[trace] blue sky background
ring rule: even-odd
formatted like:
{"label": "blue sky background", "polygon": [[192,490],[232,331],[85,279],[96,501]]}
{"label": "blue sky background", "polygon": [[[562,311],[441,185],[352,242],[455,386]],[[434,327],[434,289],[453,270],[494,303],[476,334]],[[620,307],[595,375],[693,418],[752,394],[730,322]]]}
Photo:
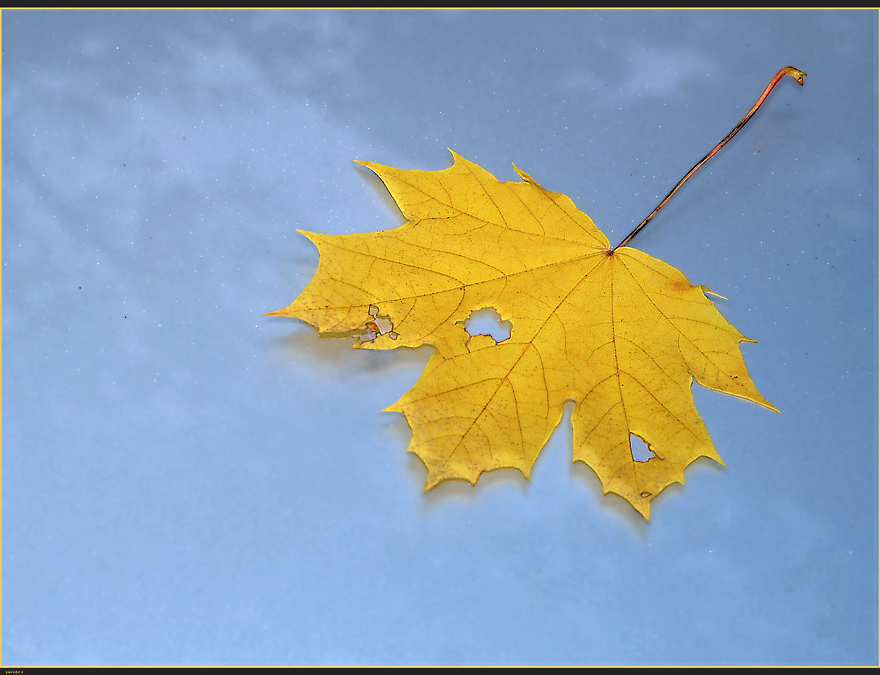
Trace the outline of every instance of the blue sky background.
{"label": "blue sky background", "polygon": [[[877,664],[877,12],[115,12],[3,11],[3,665],[598,664]],[[430,356],[428,350],[358,353],[296,321],[262,316],[293,301],[314,274],[318,252],[296,229],[339,234],[393,228],[403,220],[379,181],[352,159],[431,171],[451,165],[450,147],[505,180],[516,180],[512,161],[550,190],[566,193],[616,243],[739,121],[777,70],[789,64],[808,72],[805,87],[784,80],[743,132],[701,171],[633,243],[725,297],[718,309],[754,343],[742,346],[754,382],[782,414],[695,387],[697,404],[726,468],[702,460],[653,503],[650,525],[616,496],[604,497],[592,471],[572,462],[568,412],[526,481],[512,470],[483,476],[475,489],[455,482],[423,495],[426,470],[406,449],[411,433],[402,415],[382,412],[412,386]]]}

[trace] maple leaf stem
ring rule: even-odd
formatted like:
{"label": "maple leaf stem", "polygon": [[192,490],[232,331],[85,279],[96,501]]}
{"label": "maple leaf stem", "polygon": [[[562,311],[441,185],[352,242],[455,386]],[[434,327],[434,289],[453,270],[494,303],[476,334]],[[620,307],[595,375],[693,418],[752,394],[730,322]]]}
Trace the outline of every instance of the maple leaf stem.
{"label": "maple leaf stem", "polygon": [[770,82],[760,97],[752,108],[732,131],[691,169],[675,186],[651,213],[619,244],[611,252],[626,245],[649,223],[691,176],[735,136],[761,106],[779,81],[787,75],[791,76],[802,86],[807,74],[797,69],[789,66],[780,70]]}

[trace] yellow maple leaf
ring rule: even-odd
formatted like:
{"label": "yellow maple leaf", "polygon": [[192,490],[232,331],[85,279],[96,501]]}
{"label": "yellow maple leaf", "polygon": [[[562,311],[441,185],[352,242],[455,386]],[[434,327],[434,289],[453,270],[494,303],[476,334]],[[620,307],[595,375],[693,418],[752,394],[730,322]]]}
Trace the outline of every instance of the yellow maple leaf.
{"label": "yellow maple leaf", "polygon": [[[520,183],[502,183],[485,170],[453,153],[455,165],[439,172],[406,171],[363,162],[382,178],[409,223],[388,232],[337,236],[306,233],[322,254],[315,278],[295,302],[273,314],[300,318],[329,334],[364,333],[375,338],[357,343],[356,347],[382,349],[430,344],[437,350],[414,388],[389,409],[404,413],[414,433],[410,448],[428,467],[427,490],[447,480],[462,479],[475,484],[482,472],[514,467],[528,477],[538,454],[561,419],[566,401],[573,401],[574,459],[588,464],[598,475],[605,490],[622,496],[647,518],[650,501],[668,485],[684,481],[684,468],[701,455],[721,461],[695,408],[690,390],[694,378],[702,385],[774,408],[758,393],[747,372],[738,344],[746,339],[722,317],[700,287],[692,285],[676,268],[630,247],[612,251],[604,234],[564,195],[548,192],[522,171]],[[512,325],[510,339],[498,342],[489,336],[470,336],[464,327],[472,311],[492,306]],[[633,459],[629,435],[642,438],[655,456],[644,463]],[[377,317],[387,322],[384,334],[378,331]]]}
{"label": "yellow maple leaf", "polygon": [[[389,409],[405,414],[414,434],[409,448],[428,468],[427,490],[449,480],[477,481],[482,472],[514,467],[528,477],[536,458],[562,417],[565,403],[573,401],[574,460],[586,463],[601,480],[605,493],[617,493],[648,519],[651,500],[670,484],[684,481],[684,469],[701,455],[721,462],[691,397],[692,382],[775,409],[757,390],[746,369],[738,344],[748,340],[724,319],[706,295],[709,289],[691,284],[679,270],[643,252],[622,245],[611,250],[608,239],[567,196],[547,191],[518,168],[522,182],[500,182],[484,169],[453,153],[454,165],[442,171],[402,170],[361,161],[383,180],[408,222],[392,231],[339,236],[304,233],[320,249],[320,263],[314,279],[292,304],[272,315],[296,317],[316,326],[324,335],[359,334],[358,348],[379,349],[432,345],[436,351],[416,385]],[[492,307],[513,326],[508,340],[469,334],[464,326],[473,311]],[[646,461],[634,460],[630,437],[642,438],[654,455]]]}

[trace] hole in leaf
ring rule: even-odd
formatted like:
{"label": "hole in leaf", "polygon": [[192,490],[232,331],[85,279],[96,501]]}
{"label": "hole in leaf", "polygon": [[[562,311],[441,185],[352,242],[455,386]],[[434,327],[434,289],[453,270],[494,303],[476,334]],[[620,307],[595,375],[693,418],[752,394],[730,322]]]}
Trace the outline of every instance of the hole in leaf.
{"label": "hole in leaf", "polygon": [[631,433],[630,438],[631,452],[633,460],[637,462],[645,462],[657,456],[649,449],[647,444],[639,437]]}
{"label": "hole in leaf", "polygon": [[387,335],[392,339],[397,339],[398,335],[393,329],[393,325],[389,317],[379,315],[379,308],[375,305],[369,305],[369,313],[373,319],[366,324],[366,333],[360,337],[360,342],[374,341],[378,335]]}
{"label": "hole in leaf", "polygon": [[511,321],[503,321],[499,313],[493,308],[484,308],[479,310],[473,311],[465,324],[465,329],[471,336],[482,335],[489,335],[497,342],[501,342],[510,338],[512,327]]}

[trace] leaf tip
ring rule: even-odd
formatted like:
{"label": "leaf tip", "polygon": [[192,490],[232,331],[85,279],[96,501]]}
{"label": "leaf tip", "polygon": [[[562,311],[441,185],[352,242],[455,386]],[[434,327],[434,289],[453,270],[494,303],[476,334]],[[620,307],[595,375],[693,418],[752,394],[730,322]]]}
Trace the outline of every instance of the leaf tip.
{"label": "leaf tip", "polygon": [[520,169],[514,164],[512,164],[514,169],[523,181],[539,187],[538,183],[528,174]]}
{"label": "leaf tip", "polygon": [[773,411],[777,413],[781,414],[781,411],[772,404],[758,392],[755,390],[756,396],[743,396],[744,399],[756,403]]}
{"label": "leaf tip", "polygon": [[634,508],[646,521],[650,522],[650,503],[654,496],[651,492],[643,492],[639,494],[640,500],[637,504],[631,504]]}
{"label": "leaf tip", "polygon": [[455,164],[461,161],[468,162],[463,157],[450,148],[446,149],[452,154],[454,163]]}
{"label": "leaf tip", "polygon": [[319,240],[328,235],[324,235],[303,230],[297,229],[297,232],[305,237],[310,240],[314,245],[320,249]]}
{"label": "leaf tip", "polygon": [[264,314],[263,316],[273,316],[293,318],[298,318],[292,309],[294,302],[286,307],[270,312]]}
{"label": "leaf tip", "polygon": [[728,298],[713,291],[704,285],[700,285],[699,287],[702,292],[707,295],[711,295],[720,298],[724,300],[728,300]]}
{"label": "leaf tip", "polygon": [[351,160],[355,163],[365,167],[381,178],[383,177],[378,169],[387,168],[379,164],[355,159],[356,160]]}

